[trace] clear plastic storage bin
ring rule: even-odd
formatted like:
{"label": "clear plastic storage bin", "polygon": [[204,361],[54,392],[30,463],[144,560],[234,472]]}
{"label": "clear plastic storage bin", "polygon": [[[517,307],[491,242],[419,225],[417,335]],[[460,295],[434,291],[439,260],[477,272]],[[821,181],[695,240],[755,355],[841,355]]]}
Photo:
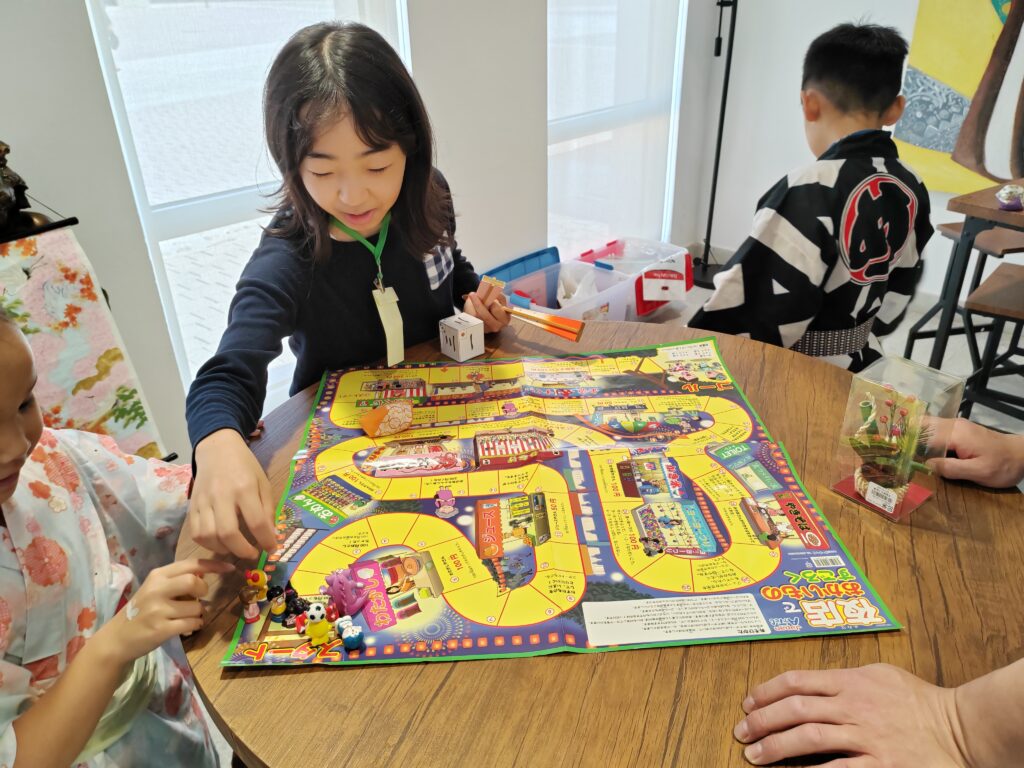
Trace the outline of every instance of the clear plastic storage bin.
{"label": "clear plastic storage bin", "polygon": [[507,282],[504,291],[511,304],[585,321],[622,320],[626,318],[632,282],[625,274],[613,270],[603,269],[581,261],[568,261],[552,265]]}

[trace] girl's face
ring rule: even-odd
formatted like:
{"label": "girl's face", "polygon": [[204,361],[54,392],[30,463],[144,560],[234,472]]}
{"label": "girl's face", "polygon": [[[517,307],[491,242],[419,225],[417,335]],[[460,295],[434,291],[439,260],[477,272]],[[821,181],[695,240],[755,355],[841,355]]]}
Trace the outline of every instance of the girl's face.
{"label": "girl's face", "polygon": [[42,431],[42,419],[39,407],[33,395],[36,377],[32,353],[22,334],[11,324],[0,321],[0,505],[9,500],[16,489],[20,471],[39,439]]}
{"label": "girl's face", "polygon": [[[385,214],[393,207],[401,190],[407,157],[396,143],[382,150],[369,147],[359,138],[350,116],[345,116],[317,136],[309,152],[300,164],[300,174],[306,190],[319,207],[365,237],[378,233]],[[344,240],[352,239],[339,229],[332,227],[332,236]]]}

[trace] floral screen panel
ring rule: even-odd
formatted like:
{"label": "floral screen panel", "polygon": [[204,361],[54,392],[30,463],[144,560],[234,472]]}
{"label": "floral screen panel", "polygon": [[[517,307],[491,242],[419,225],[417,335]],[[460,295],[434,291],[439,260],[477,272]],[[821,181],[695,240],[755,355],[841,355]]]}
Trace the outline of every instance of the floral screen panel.
{"label": "floral screen panel", "polygon": [[39,378],[35,391],[47,427],[77,429],[112,436],[123,451],[151,458],[165,454],[137,377],[91,266],[69,227],[0,245],[0,306],[21,327],[34,352]]}

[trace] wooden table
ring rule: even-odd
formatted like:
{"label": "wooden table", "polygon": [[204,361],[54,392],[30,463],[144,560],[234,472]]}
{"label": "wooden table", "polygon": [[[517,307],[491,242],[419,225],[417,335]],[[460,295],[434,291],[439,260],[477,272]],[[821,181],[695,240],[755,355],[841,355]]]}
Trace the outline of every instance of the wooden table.
{"label": "wooden table", "polygon": [[[248,766],[400,765],[405,766],[717,766],[746,765],[730,731],[742,715],[740,703],[750,687],[787,669],[839,667],[884,661],[906,667],[927,680],[953,686],[1024,655],[1024,620],[1017,591],[1024,582],[1024,502],[1019,492],[994,493],[955,483],[941,484],[936,499],[913,514],[910,525],[894,524],[828,491],[831,466],[851,376],[843,370],[789,351],[725,335],[719,341],[725,361],[774,436],[788,447],[799,475],[905,630],[889,633],[494,660],[329,668],[227,670],[218,666],[237,623],[240,573],[220,581],[211,576],[212,621],[185,645],[200,692],[225,736]],[[577,346],[523,326],[505,329],[492,356],[519,356],[621,348],[705,337],[708,332],[635,323],[592,323]],[[307,389],[266,418],[266,432],[253,448],[280,494],[315,394]],[[441,360],[435,343],[409,350],[409,360]],[[195,553],[195,544],[182,540],[179,555]]]}
{"label": "wooden table", "polygon": [[[929,363],[930,367],[941,369],[947,344],[976,236],[983,231],[999,226],[1024,231],[1024,212],[1013,212],[1000,209],[995,193],[1004,185],[1001,184],[952,198],[947,205],[948,210],[966,215],[964,225],[948,265],[939,301],[942,308]],[[1024,186],[1024,179],[1018,179],[1009,183]]]}

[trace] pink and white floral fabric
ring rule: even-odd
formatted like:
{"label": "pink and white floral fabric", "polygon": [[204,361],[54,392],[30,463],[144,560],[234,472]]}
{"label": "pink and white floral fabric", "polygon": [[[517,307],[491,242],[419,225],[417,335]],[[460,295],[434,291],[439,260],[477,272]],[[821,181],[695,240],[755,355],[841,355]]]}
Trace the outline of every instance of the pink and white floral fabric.
{"label": "pink and white floral fabric", "polygon": [[[2,506],[6,527],[0,527],[0,766],[13,766],[18,746],[12,723],[29,704],[48,690],[97,628],[110,620],[152,569],[171,562],[187,506],[186,493],[191,474],[189,466],[177,466],[122,453],[110,437],[69,430],[47,430],[24,467],[14,496]],[[217,766],[218,760],[179,639],[174,638],[155,652],[156,681],[148,706],[136,715],[128,732],[107,749],[82,764],[91,768],[145,765]]]}
{"label": "pink and white floral fabric", "polygon": [[70,227],[0,245],[0,305],[21,327],[34,351],[39,379],[35,392],[48,427],[72,428],[111,436],[124,451],[148,457],[159,457],[165,455],[140,386],[109,309],[99,289],[94,272]]}

